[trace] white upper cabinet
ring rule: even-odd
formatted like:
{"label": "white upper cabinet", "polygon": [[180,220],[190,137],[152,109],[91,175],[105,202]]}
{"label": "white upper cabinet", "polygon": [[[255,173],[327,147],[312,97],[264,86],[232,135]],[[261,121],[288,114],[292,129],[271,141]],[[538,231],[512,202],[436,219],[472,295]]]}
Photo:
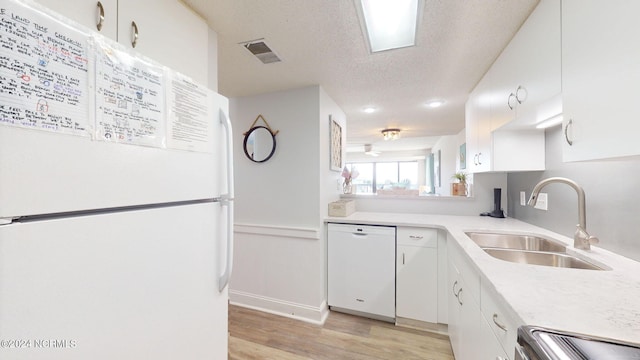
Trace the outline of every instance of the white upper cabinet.
{"label": "white upper cabinet", "polygon": [[61,15],[74,21],[113,40],[117,40],[118,0],[85,1],[87,0],[36,0],[36,1],[53,10]]}
{"label": "white upper cabinet", "polygon": [[494,129],[509,123],[511,128],[532,128],[535,124],[561,113],[562,109],[559,99],[561,92],[561,29],[560,0],[542,0],[493,65],[496,96],[498,110],[494,119]]}
{"label": "white upper cabinet", "polygon": [[[136,37],[135,31],[137,27],[136,51],[168,67],[191,77],[198,82],[206,84],[208,77],[208,27],[206,22],[185,5],[177,0],[131,0],[127,1],[109,0],[94,1],[90,0],[36,0],[41,4],[78,23],[111,39],[119,42],[129,49],[134,49],[132,43]],[[102,21],[100,31],[96,25]]]}
{"label": "white upper cabinet", "polygon": [[637,138],[640,130],[637,84],[640,84],[640,49],[638,45],[640,1],[608,0],[594,0],[590,1],[570,0],[563,0],[562,7],[562,93],[565,140],[563,144],[563,161],[577,161],[640,155],[640,143]]}
{"label": "white upper cabinet", "polygon": [[189,76],[199,82],[205,84],[208,78],[208,27],[205,21],[182,3],[176,0],[131,0],[118,2],[118,41],[130,49],[135,37],[135,28],[137,28],[137,39],[135,50],[177,71]]}
{"label": "white upper cabinet", "polygon": [[544,131],[535,129],[535,124],[560,113],[559,99],[561,91],[560,26],[560,0],[542,0],[470,95],[466,109],[467,155],[470,172],[545,170],[545,152]]}

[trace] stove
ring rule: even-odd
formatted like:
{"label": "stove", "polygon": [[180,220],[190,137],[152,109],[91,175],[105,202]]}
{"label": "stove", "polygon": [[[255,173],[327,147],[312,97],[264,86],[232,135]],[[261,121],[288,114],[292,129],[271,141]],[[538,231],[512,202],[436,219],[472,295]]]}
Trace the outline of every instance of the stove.
{"label": "stove", "polygon": [[609,339],[595,337],[572,333],[532,326],[523,326],[518,329],[518,342],[516,346],[516,360],[640,360],[640,344],[632,344]]}

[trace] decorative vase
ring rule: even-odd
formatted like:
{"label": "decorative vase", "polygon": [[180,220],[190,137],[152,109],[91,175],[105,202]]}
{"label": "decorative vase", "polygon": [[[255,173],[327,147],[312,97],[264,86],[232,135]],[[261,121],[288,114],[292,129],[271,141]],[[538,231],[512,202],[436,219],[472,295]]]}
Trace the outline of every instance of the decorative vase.
{"label": "decorative vase", "polygon": [[467,192],[466,183],[452,183],[451,186],[451,194],[454,196],[466,196]]}
{"label": "decorative vase", "polygon": [[343,183],[343,193],[346,194],[351,194],[352,192],[352,184],[350,183],[345,183],[347,182]]}

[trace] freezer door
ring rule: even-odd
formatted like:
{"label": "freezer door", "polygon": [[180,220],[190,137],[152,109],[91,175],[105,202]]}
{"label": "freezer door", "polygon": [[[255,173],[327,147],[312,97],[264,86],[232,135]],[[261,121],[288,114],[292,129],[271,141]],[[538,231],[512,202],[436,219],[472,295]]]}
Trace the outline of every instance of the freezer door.
{"label": "freezer door", "polygon": [[75,360],[152,359],[156,360],[195,359],[227,359],[227,329],[228,293],[218,291],[218,278],[223,267],[224,241],[217,241],[225,232],[224,226],[214,225],[226,210],[216,203],[117,213],[0,226],[0,341],[0,359],[53,359]]}
{"label": "freezer door", "polygon": [[228,99],[212,92],[210,98],[211,152],[188,151],[168,148],[160,148],[102,141],[83,137],[0,125],[0,219],[12,217],[83,210],[212,198],[219,196],[221,183],[226,177],[223,163],[225,144],[223,125],[220,120],[220,108],[228,115]]}

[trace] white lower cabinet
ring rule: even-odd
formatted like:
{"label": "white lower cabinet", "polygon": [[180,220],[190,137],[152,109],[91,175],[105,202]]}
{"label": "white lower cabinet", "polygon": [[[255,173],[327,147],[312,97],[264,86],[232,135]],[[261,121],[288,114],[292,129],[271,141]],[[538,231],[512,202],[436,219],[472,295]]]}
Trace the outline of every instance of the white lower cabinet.
{"label": "white lower cabinet", "polygon": [[[497,303],[495,297],[488,297],[490,293],[485,289],[481,287],[481,280],[479,275],[456,244],[455,240],[449,237],[447,243],[447,249],[449,257],[448,268],[448,283],[449,287],[448,298],[448,331],[454,355],[456,360],[470,360],[485,359],[508,360],[513,357],[513,352],[515,345],[515,338],[511,341],[512,336],[517,328],[515,322],[508,320],[502,306]],[[499,325],[511,330],[505,331],[496,325]],[[505,345],[514,347],[507,349]],[[504,341],[501,341],[499,336],[503,337]],[[490,314],[488,319],[486,314]]]}
{"label": "white lower cabinet", "polygon": [[396,272],[396,316],[431,323],[438,323],[438,266],[437,229],[399,227],[397,231]]}
{"label": "white lower cabinet", "polygon": [[494,337],[502,347],[508,358],[514,358],[517,339],[517,328],[521,325],[525,325],[516,320],[516,315],[512,313],[489,284],[483,283],[481,287],[481,311]]}
{"label": "white lower cabinet", "polygon": [[[462,360],[483,359],[486,357],[478,357],[478,348],[481,346],[479,336],[481,315],[478,303],[471,295],[470,287],[466,285],[465,281],[462,276],[460,269],[456,264],[454,258],[450,256],[448,272],[450,288],[448,306],[448,316],[449,322],[448,327],[449,335],[454,355],[456,360]],[[448,243],[448,251],[451,256],[452,247],[451,240]]]}

